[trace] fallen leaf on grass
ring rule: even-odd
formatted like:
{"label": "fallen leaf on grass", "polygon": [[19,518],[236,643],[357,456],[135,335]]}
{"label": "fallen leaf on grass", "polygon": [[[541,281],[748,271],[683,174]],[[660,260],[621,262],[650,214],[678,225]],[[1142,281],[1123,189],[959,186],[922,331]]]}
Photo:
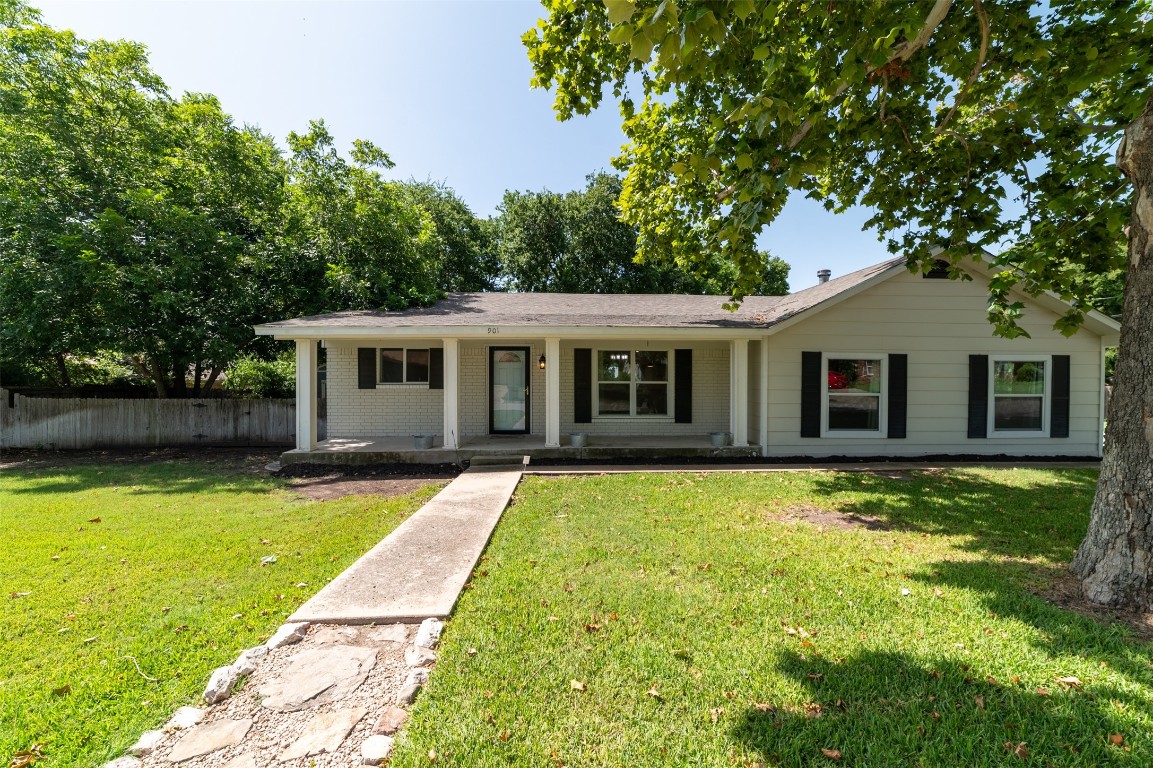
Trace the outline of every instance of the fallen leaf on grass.
{"label": "fallen leaf on grass", "polygon": [[716,723],[724,712],[724,708],[709,708],[709,715],[712,723]]}
{"label": "fallen leaf on grass", "polygon": [[570,681],[570,686],[572,690],[582,691],[586,690],[586,684],[574,679]]}
{"label": "fallen leaf on grass", "polygon": [[25,597],[31,595],[31,592],[13,592],[9,595],[11,599],[16,599]]}
{"label": "fallen leaf on grass", "polygon": [[39,743],[34,743],[27,749],[17,752],[12,758],[9,764],[9,768],[26,768],[44,757],[42,753],[43,744]]}
{"label": "fallen leaf on grass", "polygon": [[821,753],[827,758],[834,760],[839,760],[841,757],[841,751],[834,749],[821,748]]}
{"label": "fallen leaf on grass", "polygon": [[775,712],[776,708],[773,704],[769,703],[754,703],[754,708],[762,712]]}
{"label": "fallen leaf on grass", "polygon": [[811,702],[804,705],[804,713],[806,718],[815,719],[822,717],[823,711],[821,705],[815,702]]}
{"label": "fallen leaf on grass", "polygon": [[587,622],[584,626],[586,632],[599,632],[603,625],[597,624],[587,624]]}
{"label": "fallen leaf on grass", "polygon": [[1004,749],[1010,753],[1021,759],[1027,759],[1029,755],[1029,751],[1026,746],[1026,742],[1022,742],[1015,744],[1010,741],[1004,742]]}
{"label": "fallen leaf on grass", "polygon": [[657,689],[655,685],[647,691],[645,694],[657,700],[663,700],[663,698]]}
{"label": "fallen leaf on grass", "polygon": [[1065,676],[1056,678],[1056,682],[1070,687],[1079,690],[1082,685],[1082,681],[1075,676]]}
{"label": "fallen leaf on grass", "polygon": [[1038,696],[1046,697],[1050,695],[1050,691],[1043,687],[1037,687],[1036,692]]}
{"label": "fallen leaf on grass", "polygon": [[102,521],[103,520],[99,517],[95,517],[95,518],[90,519],[86,522],[93,523],[101,523]]}
{"label": "fallen leaf on grass", "polygon": [[977,708],[981,711],[985,711],[985,700],[983,696],[979,695],[974,697],[974,700]]}
{"label": "fallen leaf on grass", "polygon": [[1123,734],[1110,734],[1109,739],[1110,743],[1115,746],[1122,746],[1124,742]]}

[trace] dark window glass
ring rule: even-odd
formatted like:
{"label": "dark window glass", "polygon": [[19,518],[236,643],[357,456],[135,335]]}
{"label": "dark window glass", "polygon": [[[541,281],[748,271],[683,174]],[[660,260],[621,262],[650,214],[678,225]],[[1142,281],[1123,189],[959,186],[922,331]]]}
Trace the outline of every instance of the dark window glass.
{"label": "dark window glass", "polygon": [[638,383],[636,395],[636,414],[641,415],[668,415],[668,385],[664,383],[657,384],[647,383]]}
{"label": "dark window glass", "polygon": [[381,349],[380,383],[403,383],[403,349]]}
{"label": "dark window glass", "polygon": [[1041,431],[1043,427],[1043,397],[995,397],[994,429],[1000,431]]}
{"label": "dark window glass", "polygon": [[598,412],[603,415],[630,414],[630,384],[598,384],[599,389],[598,396]]}
{"label": "dark window glass", "polygon": [[608,351],[600,351],[599,356],[599,370],[598,377],[600,381],[628,381],[630,377],[630,352]]}
{"label": "dark window glass", "polygon": [[641,382],[668,382],[668,353],[664,351],[637,351],[636,356],[636,381]]}
{"label": "dark window glass", "polygon": [[411,382],[429,382],[429,350],[425,349],[409,349],[407,352],[407,376],[406,381]]}
{"label": "dark window glass", "polygon": [[828,430],[846,430],[875,431],[879,430],[879,397],[845,396],[829,395],[828,400]]}

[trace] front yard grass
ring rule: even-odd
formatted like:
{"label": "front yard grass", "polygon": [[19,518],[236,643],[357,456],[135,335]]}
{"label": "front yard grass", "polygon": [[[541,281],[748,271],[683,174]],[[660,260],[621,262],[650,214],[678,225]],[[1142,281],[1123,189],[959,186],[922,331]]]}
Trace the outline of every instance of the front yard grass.
{"label": "front yard grass", "polygon": [[[283,489],[281,481],[239,472],[233,464],[203,460],[175,460],[158,463],[106,463],[37,470],[8,469],[0,472],[0,749],[0,766],[18,751],[42,742],[46,766],[94,766],[122,753],[146,729],[158,727],[181,705],[195,703],[213,668],[233,661],[240,650],[264,642],[296,607],[346,567],[436,492],[435,484],[396,499],[366,496],[321,502],[309,501]],[[261,566],[262,558],[272,556],[277,562]]]}
{"label": "front yard grass", "polygon": [[437,668],[417,704],[392,766],[819,766],[1149,766],[1153,761],[1153,647],[1119,624],[1099,623],[1034,595],[1060,579],[1085,529],[1097,473],[1091,470],[971,469],[886,477],[864,473],[690,474],[525,478],[445,631]]}

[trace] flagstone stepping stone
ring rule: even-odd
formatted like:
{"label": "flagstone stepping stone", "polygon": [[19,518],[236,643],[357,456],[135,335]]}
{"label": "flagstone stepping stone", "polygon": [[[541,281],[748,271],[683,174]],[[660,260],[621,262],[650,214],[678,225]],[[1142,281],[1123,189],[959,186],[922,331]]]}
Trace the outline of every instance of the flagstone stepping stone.
{"label": "flagstone stepping stone", "polygon": [[205,711],[201,709],[189,706],[185,706],[178,709],[164,727],[164,731],[171,731],[181,729],[188,729],[198,724],[204,717]]}
{"label": "flagstone stepping stone", "polygon": [[213,672],[203,694],[204,701],[209,704],[215,704],[229,697],[239,677],[236,669],[232,665],[218,668]]}
{"label": "flagstone stepping stone", "polygon": [[367,638],[374,644],[381,644],[387,642],[399,644],[405,644],[408,640],[408,630],[406,625],[398,623],[388,626],[372,627],[367,632]]}
{"label": "flagstone stepping stone", "polygon": [[429,649],[417,646],[414,646],[407,649],[405,653],[405,661],[408,666],[413,667],[428,667],[435,663],[437,656],[436,652]]}
{"label": "flagstone stepping stone", "polygon": [[414,643],[416,646],[430,649],[434,649],[437,645],[443,628],[443,623],[435,618],[427,618],[420,625]]}
{"label": "flagstone stepping stone", "polygon": [[142,761],[137,758],[129,756],[124,756],[104,764],[103,768],[140,768],[142,765]]}
{"label": "flagstone stepping stone", "polygon": [[265,708],[283,712],[293,712],[341,699],[356,690],[363,682],[376,663],[378,649],[356,646],[335,645],[302,650],[293,657],[281,675],[261,686],[257,691]]}
{"label": "flagstone stepping stone", "polygon": [[391,755],[394,743],[394,738],[386,735],[373,735],[364,741],[361,748],[362,763],[365,765],[370,765],[374,766],[379,765]]}
{"label": "flagstone stepping stone", "polygon": [[402,708],[392,705],[387,705],[372,728],[372,735],[393,735],[403,726],[408,717],[408,712]]}
{"label": "flagstone stepping stone", "polygon": [[221,720],[194,727],[174,746],[168,756],[168,761],[176,763],[213,752],[238,743],[246,736],[252,725],[252,719],[243,720]]}
{"label": "flagstone stepping stone", "polygon": [[158,730],[150,730],[143,733],[134,745],[128,749],[129,755],[140,757],[147,755],[154,751],[156,747],[160,745],[167,735],[164,731]]}
{"label": "flagstone stepping stone", "polygon": [[277,757],[280,762],[286,762],[299,758],[318,754],[335,752],[358,722],[366,715],[368,710],[362,707],[319,713],[313,717],[305,727],[301,736]]}
{"label": "flagstone stepping stone", "polygon": [[221,767],[224,768],[259,768],[255,757],[249,754],[237,756]]}

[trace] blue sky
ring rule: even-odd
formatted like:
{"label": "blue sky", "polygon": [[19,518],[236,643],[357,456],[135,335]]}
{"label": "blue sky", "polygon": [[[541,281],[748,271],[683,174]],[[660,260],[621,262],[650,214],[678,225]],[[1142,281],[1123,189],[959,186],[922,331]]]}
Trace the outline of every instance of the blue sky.
{"label": "blue sky", "polygon": [[[565,191],[583,186],[585,174],[609,167],[624,140],[614,104],[591,116],[560,123],[551,111],[552,94],[529,88],[531,69],[519,37],[543,14],[538,3],[527,0],[417,0],[382,2],[258,2],[58,0],[31,0],[51,26],[74,29],[81,37],[126,38],[148,45],[152,66],[175,94],[190,91],[214,93],[236,120],[259,126],[282,142],[289,131],[306,129],[309,120],[323,117],[344,151],[356,137],[373,141],[393,157],[396,177],[444,181],[461,195],[479,216],[493,215],[505,189]],[[816,270],[828,267],[837,276],[888,258],[888,254],[872,233],[861,232],[865,210],[833,216],[811,201],[795,199],[762,238],[762,245],[792,264],[790,283],[794,291],[816,283]]]}

